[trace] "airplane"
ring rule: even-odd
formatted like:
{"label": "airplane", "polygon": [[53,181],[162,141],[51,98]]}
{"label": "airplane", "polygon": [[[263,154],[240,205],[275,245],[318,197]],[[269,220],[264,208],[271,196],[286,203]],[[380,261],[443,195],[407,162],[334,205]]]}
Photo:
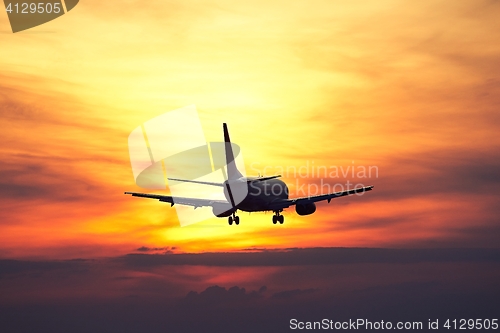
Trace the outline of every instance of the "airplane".
{"label": "airplane", "polygon": [[[226,200],[218,200],[170,196],[166,195],[129,192],[124,193],[137,197],[156,199],[165,203],[193,206],[195,209],[199,207],[211,207],[214,215],[219,218],[228,217],[228,225],[239,225],[240,219],[236,214],[238,210],[246,212],[261,212],[270,211],[274,213],[272,220],[273,224],[284,224],[283,210],[291,206],[295,206],[296,213],[301,216],[313,214],[316,210],[316,202],[327,200],[328,204],[332,199],[372,190],[374,186],[368,186],[326,194],[294,198],[290,199],[288,195],[288,188],[285,182],[279,179],[282,175],[251,177],[244,177],[237,168],[234,159],[233,149],[230,139],[227,124],[223,122],[224,144],[227,172],[227,179],[222,183],[217,183],[182,179],[166,178],[173,181],[193,183],[223,187],[223,192]],[[246,195],[241,196],[242,192]]]}

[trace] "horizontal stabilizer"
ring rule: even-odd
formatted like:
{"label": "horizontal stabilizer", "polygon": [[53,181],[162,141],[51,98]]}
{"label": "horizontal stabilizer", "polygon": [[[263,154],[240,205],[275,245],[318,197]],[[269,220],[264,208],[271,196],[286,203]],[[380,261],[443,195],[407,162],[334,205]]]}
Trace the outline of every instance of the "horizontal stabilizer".
{"label": "horizontal stabilizer", "polygon": [[[207,185],[215,186],[224,187],[224,185],[223,183],[207,182],[201,181],[187,180],[183,179],[167,178],[169,181],[182,182],[193,183]],[[172,184],[170,185],[174,185],[176,184]]]}
{"label": "horizontal stabilizer", "polygon": [[248,182],[256,182],[269,180],[274,179],[281,177],[281,175],[274,175],[276,176],[262,177],[254,179],[248,180]]}

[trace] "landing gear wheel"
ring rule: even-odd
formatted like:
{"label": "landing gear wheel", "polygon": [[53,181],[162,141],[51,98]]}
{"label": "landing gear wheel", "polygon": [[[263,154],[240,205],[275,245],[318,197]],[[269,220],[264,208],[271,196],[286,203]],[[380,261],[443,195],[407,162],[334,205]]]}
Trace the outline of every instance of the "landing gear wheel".
{"label": "landing gear wheel", "polygon": [[229,225],[232,225],[233,223],[233,218],[234,217],[230,216],[229,215],[228,220]]}
{"label": "landing gear wheel", "polygon": [[235,216],[234,219],[234,223],[237,225],[239,225],[239,216]]}
{"label": "landing gear wheel", "polygon": [[272,218],[273,224],[279,223],[282,224],[284,223],[284,216],[279,213],[283,211],[281,210],[276,210],[275,212],[274,210],[274,214]]}

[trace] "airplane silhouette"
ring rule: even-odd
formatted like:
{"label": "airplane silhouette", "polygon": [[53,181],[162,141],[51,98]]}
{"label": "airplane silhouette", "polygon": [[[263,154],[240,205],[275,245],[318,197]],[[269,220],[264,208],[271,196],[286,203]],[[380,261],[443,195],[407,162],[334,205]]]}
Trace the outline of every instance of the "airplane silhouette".
{"label": "airplane silhouette", "polygon": [[154,199],[172,204],[186,205],[196,207],[212,207],[213,214],[217,217],[228,217],[228,223],[238,225],[240,221],[237,211],[253,212],[272,211],[274,214],[272,218],[273,223],[284,224],[283,210],[294,205],[298,215],[310,215],[316,211],[315,202],[326,200],[330,203],[331,199],[361,193],[372,190],[374,186],[369,186],[343,191],[291,199],[288,196],[288,188],[284,181],[278,179],[280,175],[264,177],[245,177],[240,173],[235,164],[233,151],[226,122],[223,126],[227,172],[227,179],[222,183],[166,178],[173,181],[193,183],[223,187],[224,196],[227,200],[218,200],[194,198],[132,192],[124,192],[133,196]]}

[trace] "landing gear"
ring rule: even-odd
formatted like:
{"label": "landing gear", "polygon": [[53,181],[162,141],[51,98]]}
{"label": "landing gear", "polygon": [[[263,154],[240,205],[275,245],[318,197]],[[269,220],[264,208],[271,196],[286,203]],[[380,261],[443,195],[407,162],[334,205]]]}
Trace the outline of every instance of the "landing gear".
{"label": "landing gear", "polygon": [[273,224],[277,224],[279,222],[281,224],[285,223],[284,222],[284,216],[282,215],[280,215],[280,211],[276,211],[274,212],[275,214],[272,218]]}
{"label": "landing gear", "polygon": [[228,217],[228,224],[231,225],[233,224],[233,222],[237,225],[239,225],[239,216],[236,216],[234,212],[233,215]]}

